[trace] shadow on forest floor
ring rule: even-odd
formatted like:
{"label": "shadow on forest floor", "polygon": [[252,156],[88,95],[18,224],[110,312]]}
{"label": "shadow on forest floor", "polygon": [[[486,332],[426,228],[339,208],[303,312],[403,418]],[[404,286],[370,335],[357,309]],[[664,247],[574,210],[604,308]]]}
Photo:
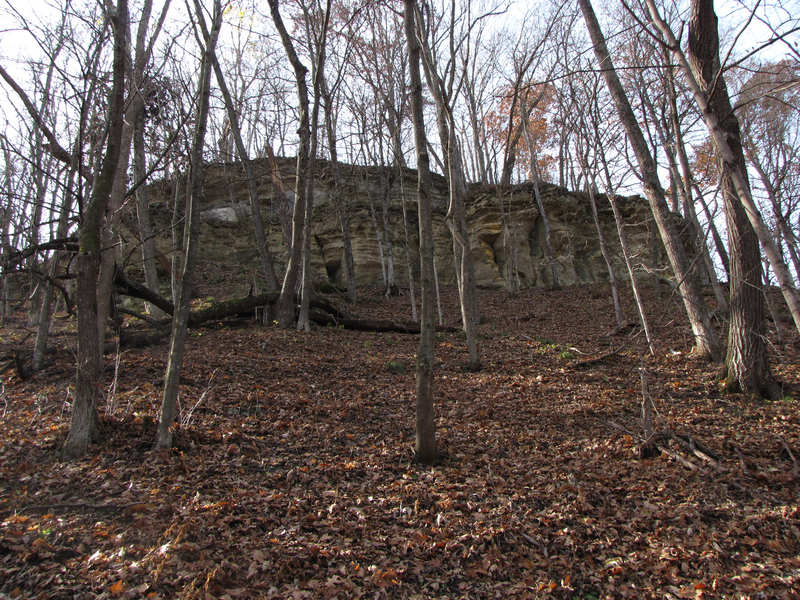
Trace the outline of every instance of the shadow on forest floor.
{"label": "shadow on forest floor", "polygon": [[[75,340],[69,321],[59,320],[57,364],[23,383],[11,369],[2,376],[4,408],[0,468],[0,598],[263,598],[491,598],[795,597],[800,581],[800,488],[796,459],[800,454],[798,339],[773,349],[772,366],[796,397],[769,403],[720,392],[714,367],[689,357],[691,336],[676,301],[647,299],[661,352],[656,358],[643,354],[642,340],[603,336],[614,328],[612,303],[604,286],[584,286],[546,293],[479,292],[484,316],[479,345],[484,371],[465,373],[466,346],[458,334],[438,334],[436,384],[438,441],[443,460],[435,469],[413,465],[416,336],[316,328],[309,333],[263,328],[253,320],[246,328],[207,327],[189,331],[175,449],[151,453],[168,344],[105,356],[119,367],[104,374],[103,434],[82,462],[60,463],[55,458],[69,426]],[[707,462],[671,443],[653,460],[639,460],[640,359],[650,372],[650,390],[659,413],[656,424],[701,441],[720,458]],[[379,288],[367,288],[351,311],[361,318],[410,318],[409,296],[384,299]],[[206,267],[201,294],[224,299],[225,278]],[[454,290],[444,289],[444,324],[457,326],[460,318]],[[2,354],[23,337],[22,314],[2,332]],[[600,357],[619,347],[619,353],[589,366],[572,368],[578,361]]]}

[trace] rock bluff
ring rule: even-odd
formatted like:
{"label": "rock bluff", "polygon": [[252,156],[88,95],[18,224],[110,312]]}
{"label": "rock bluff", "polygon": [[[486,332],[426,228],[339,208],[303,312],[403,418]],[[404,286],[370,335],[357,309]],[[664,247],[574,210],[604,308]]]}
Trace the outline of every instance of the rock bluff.
{"label": "rock bluff", "polygon": [[[416,200],[416,171],[404,169],[401,176],[395,169],[341,165],[358,285],[384,283],[384,267],[389,251],[393,257],[396,284],[407,285],[406,234],[403,216],[404,200],[407,219],[408,244],[412,273],[418,271],[418,230]],[[496,186],[473,187],[465,204],[477,285],[483,288],[504,289],[509,277],[518,277],[521,286],[546,288],[552,284],[545,243],[543,222],[529,183],[503,189],[502,204],[509,235],[503,236],[500,195]],[[207,164],[201,208],[200,258],[259,270],[245,173],[239,163]],[[543,183],[540,193],[548,216],[560,283],[564,285],[606,282],[609,278],[601,252],[588,195]],[[320,161],[315,186],[313,263],[316,279],[342,283],[344,278],[342,235],[333,179],[328,163]],[[647,202],[639,197],[619,197],[619,201],[638,274],[667,263]],[[156,241],[159,251],[168,256],[173,250],[173,237],[169,228],[176,200],[181,214],[185,205],[185,183],[165,179],[149,187],[150,203],[156,231],[160,231]],[[452,238],[445,223],[447,188],[445,179],[435,175],[433,188],[436,268],[440,284],[455,284]],[[257,159],[253,164],[258,180],[266,234],[279,274],[284,270],[287,254],[266,162]],[[627,279],[611,207],[603,195],[597,197],[600,220],[619,278]],[[294,160],[278,159],[290,203],[294,196]],[[129,243],[123,247],[123,257],[130,265],[136,264],[135,244]],[[136,240],[135,214],[131,213],[124,220],[129,229],[129,242]]]}

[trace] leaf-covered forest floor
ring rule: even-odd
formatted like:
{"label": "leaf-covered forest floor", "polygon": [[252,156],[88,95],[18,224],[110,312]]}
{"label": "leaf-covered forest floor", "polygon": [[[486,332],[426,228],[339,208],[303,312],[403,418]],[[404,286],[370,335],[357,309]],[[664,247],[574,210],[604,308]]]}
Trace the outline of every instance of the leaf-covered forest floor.
{"label": "leaf-covered forest floor", "polygon": [[[615,322],[608,288],[598,285],[543,292],[479,292],[485,323],[479,326],[482,372],[465,373],[465,343],[457,334],[437,334],[436,409],[441,465],[424,468],[413,461],[416,335],[361,333],[328,326],[303,333],[259,326],[254,319],[237,328],[214,325],[190,331],[181,392],[180,423],[174,450],[151,452],[168,344],[109,353],[101,385],[103,434],[78,463],[59,462],[57,452],[69,428],[76,340],[72,321],[57,318],[55,364],[24,383],[12,368],[2,375],[0,482],[0,598],[793,598],[800,589],[800,426],[798,338],[771,347],[773,372],[787,385],[783,401],[767,402],[721,392],[716,367],[690,357],[691,335],[675,298],[656,300],[648,289],[648,313],[657,330],[658,357],[643,355],[642,336],[631,330],[607,338]],[[702,444],[718,461],[662,439],[665,452],[645,461],[639,458],[642,388],[638,366],[649,371],[649,390],[657,409],[654,424]],[[338,305],[359,318],[410,319],[409,296],[384,299],[379,288],[367,288],[355,306]],[[200,301],[243,295],[247,288],[232,271],[204,267]],[[32,344],[22,311],[1,333],[0,352]],[[459,325],[456,292],[442,289],[444,324]],[[618,350],[590,366],[576,363]],[[635,315],[630,295],[624,294],[626,312]]]}

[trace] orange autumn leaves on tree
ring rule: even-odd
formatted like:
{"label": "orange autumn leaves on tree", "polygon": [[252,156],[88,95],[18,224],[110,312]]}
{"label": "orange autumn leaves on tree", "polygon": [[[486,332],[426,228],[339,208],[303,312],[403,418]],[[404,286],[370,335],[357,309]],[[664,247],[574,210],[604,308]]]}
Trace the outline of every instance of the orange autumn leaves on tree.
{"label": "orange autumn leaves on tree", "polygon": [[717,185],[719,181],[719,167],[713,142],[709,136],[704,141],[699,144],[691,146],[694,152],[694,156],[691,161],[691,167],[693,176],[696,183],[703,189],[711,188]]}
{"label": "orange autumn leaves on tree", "polygon": [[556,140],[556,129],[552,120],[550,109],[553,103],[553,89],[549,85],[543,90],[541,85],[529,85],[519,92],[516,102],[514,100],[514,86],[510,85],[501,91],[498,108],[488,112],[485,121],[489,137],[495,140],[504,146],[508,143],[509,124],[509,115],[513,107],[514,112],[511,139],[515,141],[514,151],[516,155],[516,169],[523,179],[528,179],[530,153],[521,133],[522,123],[520,111],[520,98],[529,104],[536,103],[531,110],[528,124],[537,157],[537,164],[541,180],[551,181],[550,172],[557,160],[545,152]]}

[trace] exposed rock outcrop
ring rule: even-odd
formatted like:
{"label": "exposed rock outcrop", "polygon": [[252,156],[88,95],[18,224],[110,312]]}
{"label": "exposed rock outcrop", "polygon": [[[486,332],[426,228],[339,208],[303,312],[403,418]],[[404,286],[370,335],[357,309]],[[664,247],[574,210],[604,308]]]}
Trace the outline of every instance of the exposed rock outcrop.
{"label": "exposed rock outcrop", "polygon": [[[522,287],[549,287],[552,281],[545,251],[543,223],[529,183],[504,190],[503,206],[510,235],[504,240],[498,190],[494,187],[473,189],[465,205],[478,287],[505,288],[509,277],[518,277]],[[378,232],[392,243],[396,283],[404,285],[407,279],[403,202],[405,197],[412,270],[418,265],[418,235],[415,170],[404,170],[402,178],[387,169],[342,166],[346,177],[345,189],[358,285],[384,282]],[[251,267],[258,265],[247,186],[242,167],[234,163],[207,165],[201,216],[200,258]],[[561,285],[604,282],[608,280],[588,196],[544,183],[541,196],[550,221],[551,242],[555,252]],[[334,195],[334,184],[326,163],[322,161],[316,182],[313,266],[319,279],[341,282],[344,277],[341,227]],[[636,253],[635,263],[642,273],[652,268],[655,230],[647,202],[639,197],[619,198],[631,249]],[[452,240],[444,220],[447,191],[445,179],[436,176],[434,183],[435,258],[440,283],[455,283]],[[268,242],[280,273],[285,265],[285,244],[276,215],[270,179],[265,163],[257,160],[254,165],[257,175]],[[151,207],[163,233],[157,240],[158,249],[168,256],[172,249],[172,237],[169,228],[175,197],[175,181],[162,181],[150,187]],[[615,268],[620,278],[627,278],[619,248],[613,216],[607,200],[600,195],[598,202],[602,227],[615,257]],[[280,165],[287,190],[293,187],[293,161],[283,158]],[[655,245],[660,266],[666,264],[660,240]],[[516,253],[516,269],[511,269],[512,246]],[[181,210],[185,199],[180,193],[176,195]],[[134,228],[132,217],[125,220]]]}

